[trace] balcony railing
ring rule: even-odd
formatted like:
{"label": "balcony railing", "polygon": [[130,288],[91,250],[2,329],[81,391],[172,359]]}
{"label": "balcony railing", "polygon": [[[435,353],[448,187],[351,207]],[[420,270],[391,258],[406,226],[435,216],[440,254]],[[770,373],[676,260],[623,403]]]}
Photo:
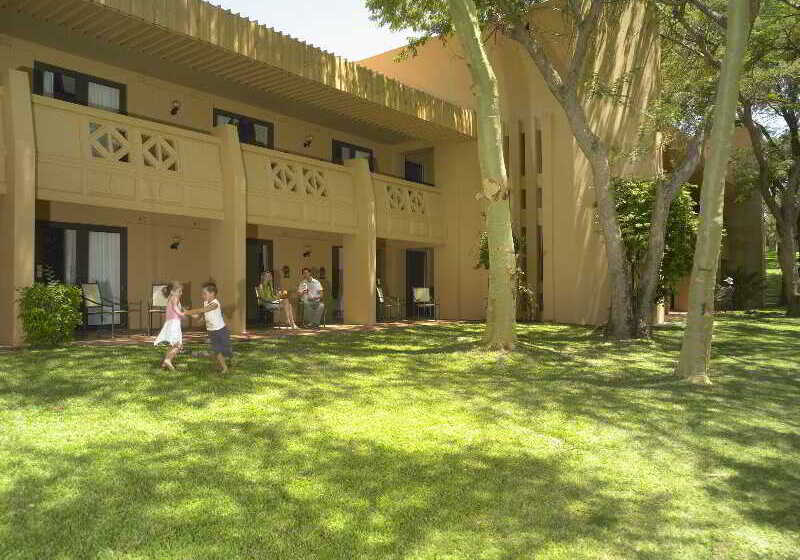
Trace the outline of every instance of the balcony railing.
{"label": "balcony railing", "polygon": [[[33,110],[37,147],[37,195],[40,199],[216,219],[223,219],[222,148],[220,139],[213,135],[34,95]],[[247,219],[249,223],[346,234],[355,233],[358,227],[356,193],[351,170],[347,167],[302,156],[249,145],[241,145],[247,181]],[[377,235],[385,238],[424,243],[442,243],[446,237],[439,189],[373,172]]]}
{"label": "balcony railing", "polygon": [[352,176],[346,167],[313,159],[250,145],[242,145],[242,149],[248,185],[247,197],[248,221],[252,223],[343,233],[353,233],[358,225]]}
{"label": "balcony railing", "polygon": [[33,96],[33,110],[37,144],[37,198],[211,218],[222,218],[222,187],[220,141],[213,136],[40,96]]}
{"label": "balcony railing", "polygon": [[444,217],[442,210],[442,195],[436,188],[377,173],[372,175],[376,206],[377,235],[389,239],[437,243],[444,241],[445,235]]}

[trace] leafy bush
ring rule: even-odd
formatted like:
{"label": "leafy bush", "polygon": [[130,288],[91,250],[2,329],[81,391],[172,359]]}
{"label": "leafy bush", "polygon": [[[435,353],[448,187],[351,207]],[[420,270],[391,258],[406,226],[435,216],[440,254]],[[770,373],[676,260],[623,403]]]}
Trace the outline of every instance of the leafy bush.
{"label": "leafy bush", "polygon": [[766,280],[760,272],[747,272],[746,270],[739,268],[728,274],[733,280],[733,292],[731,304],[731,309],[740,310],[750,310],[758,307],[766,287]]}
{"label": "leafy bush", "polygon": [[[530,286],[528,280],[526,272],[521,265],[521,261],[526,253],[526,240],[514,232],[513,235],[513,242],[516,261],[516,269],[515,273],[516,285],[517,290],[515,295],[517,303],[517,320],[529,320],[533,318],[538,308],[535,286]],[[478,250],[478,260],[475,266],[476,269],[483,268],[487,270],[490,268],[489,263],[489,252],[488,235],[486,231],[480,232]]]}
{"label": "leafy bush", "polygon": [[80,309],[81,297],[80,289],[76,286],[57,283],[36,283],[20,290],[20,316],[27,343],[34,346],[52,346],[62,344],[73,339],[75,328],[81,323],[81,316]]}
{"label": "leafy bush", "polygon": [[[616,207],[628,258],[632,266],[634,277],[638,278],[641,273],[647,253],[652,214],[656,191],[656,180],[648,179],[616,178],[613,183],[616,200]],[[688,184],[684,184],[679,190],[670,208],[666,226],[665,249],[656,296],[658,300],[674,290],[681,279],[690,273],[692,268],[698,221]]]}

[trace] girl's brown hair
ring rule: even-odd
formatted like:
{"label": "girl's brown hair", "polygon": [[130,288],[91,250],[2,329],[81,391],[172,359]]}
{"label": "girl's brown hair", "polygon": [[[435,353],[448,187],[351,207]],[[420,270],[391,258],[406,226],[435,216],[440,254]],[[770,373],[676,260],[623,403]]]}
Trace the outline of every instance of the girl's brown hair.
{"label": "girl's brown hair", "polygon": [[174,290],[182,287],[181,283],[177,281],[172,281],[165,285],[162,289],[162,293],[165,298],[167,298],[171,295]]}

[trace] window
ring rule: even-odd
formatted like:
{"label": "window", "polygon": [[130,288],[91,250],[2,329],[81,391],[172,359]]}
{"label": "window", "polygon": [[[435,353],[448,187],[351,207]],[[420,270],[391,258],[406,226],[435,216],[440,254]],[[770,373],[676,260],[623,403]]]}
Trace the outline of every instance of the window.
{"label": "window", "polygon": [[405,178],[406,180],[418,183],[425,183],[424,164],[407,160],[405,162]]}
{"label": "window", "polygon": [[117,113],[126,113],[126,85],[50,65],[36,61],[34,65],[34,81],[33,85],[34,93],[45,96],[69,102],[97,108]]}
{"label": "window", "polygon": [[342,164],[345,160],[361,158],[368,159],[370,171],[375,171],[375,160],[373,150],[344,142],[334,139],[332,143],[332,162]]}
{"label": "window", "polygon": [[213,120],[214,126],[219,126],[231,124],[237,127],[240,142],[246,144],[254,145],[272,149],[274,146],[274,125],[269,122],[263,121],[215,108],[213,115]]}
{"label": "window", "polygon": [[543,173],[543,156],[542,137],[542,133],[541,129],[537,129],[535,133],[536,137],[536,161],[537,173],[539,174]]}
{"label": "window", "polygon": [[520,154],[520,175],[524,177],[526,174],[526,137],[524,132],[520,132],[519,138]]}
{"label": "window", "polygon": [[[97,283],[101,294],[104,298],[116,301],[127,301],[127,228],[103,226],[36,221],[35,276],[36,281],[47,281],[48,277],[70,284]],[[88,317],[88,325],[111,324],[112,318],[115,324],[125,323],[126,319],[125,315],[107,313],[105,314],[93,314]]]}

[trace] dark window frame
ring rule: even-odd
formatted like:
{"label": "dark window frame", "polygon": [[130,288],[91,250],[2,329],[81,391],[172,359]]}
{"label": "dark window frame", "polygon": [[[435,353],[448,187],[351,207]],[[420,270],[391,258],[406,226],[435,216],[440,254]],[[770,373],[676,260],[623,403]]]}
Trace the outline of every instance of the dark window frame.
{"label": "dark window frame", "polygon": [[[425,180],[425,166],[424,164],[406,159],[404,162],[404,179],[408,181],[416,183],[426,185],[430,185]],[[409,171],[409,166],[419,168],[419,179],[410,176]]]}
{"label": "dark window frame", "polygon": [[332,149],[331,162],[338,164],[343,165],[344,161],[341,155],[341,148],[346,147],[353,151],[360,151],[367,152],[371,155],[368,159],[369,167],[371,172],[375,172],[375,159],[374,150],[361,146],[335,139],[332,139]]}
{"label": "dark window frame", "polygon": [[526,165],[527,156],[526,135],[524,131],[521,131],[519,136],[520,154],[520,176],[525,177],[527,172]]}
{"label": "dark window frame", "polygon": [[543,139],[542,130],[538,127],[535,132],[536,156],[536,164],[537,174],[543,174]]}
{"label": "dark window frame", "polygon": [[[116,233],[120,235],[120,292],[119,301],[128,302],[128,227],[96,225],[92,224],[61,222],[45,220],[36,220],[35,224],[37,236],[41,231],[40,227],[65,230],[76,230],[77,234],[77,271],[77,285],[88,282],[88,248],[88,232],[95,232]],[[39,262],[40,256],[35,254],[35,262]],[[127,321],[127,315],[123,314],[124,320]]]}
{"label": "dark window frame", "polygon": [[127,115],[127,88],[126,84],[121,83],[61,67],[38,61],[34,61],[33,80],[33,93],[39,95],[45,95],[43,87],[44,85],[43,74],[47,71],[72,77],[76,82],[76,100],[60,97],[54,92],[53,98],[68,102],[89,107],[88,91],[90,82],[117,89],[120,93],[120,106],[118,112],[99,107],[92,107],[101,110],[105,110],[117,114]]}
{"label": "dark window frame", "polygon": [[255,137],[254,128],[253,129],[252,138],[248,139],[247,132],[248,129],[238,127],[240,143],[262,147],[269,149],[274,149],[275,125],[271,122],[262,120],[214,107],[212,114],[212,126],[217,126],[217,116],[223,116],[232,119],[236,119],[241,122],[248,122],[254,125],[258,125],[267,128],[267,144],[265,145],[256,141]]}

